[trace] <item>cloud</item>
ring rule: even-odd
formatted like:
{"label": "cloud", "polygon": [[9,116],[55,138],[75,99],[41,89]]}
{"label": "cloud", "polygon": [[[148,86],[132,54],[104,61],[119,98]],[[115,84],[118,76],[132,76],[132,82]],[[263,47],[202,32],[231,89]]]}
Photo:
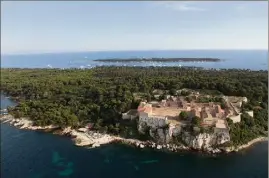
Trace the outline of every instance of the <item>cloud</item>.
{"label": "cloud", "polygon": [[193,3],[195,2],[183,2],[169,1],[171,2],[167,1],[169,2],[157,2],[158,4],[170,9],[178,11],[205,11],[206,9],[199,7],[198,7]]}

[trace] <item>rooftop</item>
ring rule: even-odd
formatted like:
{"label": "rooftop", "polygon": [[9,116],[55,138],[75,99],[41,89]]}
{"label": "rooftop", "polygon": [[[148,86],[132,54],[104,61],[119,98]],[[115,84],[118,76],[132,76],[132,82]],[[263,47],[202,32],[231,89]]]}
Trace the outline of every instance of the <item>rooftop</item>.
{"label": "rooftop", "polygon": [[152,115],[159,116],[169,116],[173,117],[178,116],[180,112],[183,109],[168,107],[163,107],[157,108],[153,107],[152,110]]}
{"label": "rooftop", "polygon": [[224,120],[219,120],[221,119],[217,120],[216,127],[217,128],[227,128],[225,123]]}

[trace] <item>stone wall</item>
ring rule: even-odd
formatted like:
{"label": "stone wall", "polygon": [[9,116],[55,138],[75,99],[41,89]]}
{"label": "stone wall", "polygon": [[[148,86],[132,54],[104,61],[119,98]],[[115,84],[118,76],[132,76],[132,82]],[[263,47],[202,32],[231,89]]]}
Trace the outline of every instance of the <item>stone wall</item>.
{"label": "stone wall", "polygon": [[177,126],[169,123],[167,118],[165,117],[159,117],[151,116],[146,113],[140,113],[138,124],[138,131],[143,134],[146,134],[146,131],[149,130],[149,135],[158,142],[161,143],[168,143],[171,141],[172,137],[172,136],[176,136],[180,134],[181,130],[180,126]]}
{"label": "stone wall", "polygon": [[131,116],[126,113],[123,113],[122,115],[122,119],[131,119]]}
{"label": "stone wall", "polygon": [[[235,116],[231,116],[230,118],[233,122],[234,123],[240,122],[241,120],[241,114],[243,113],[238,114],[240,115]],[[248,113],[252,118],[254,116],[253,111],[248,111],[245,113]]]}
{"label": "stone wall", "polygon": [[249,111],[247,112],[252,118],[254,115],[253,111]]}
{"label": "stone wall", "polygon": [[233,122],[234,123],[240,122],[241,120],[241,114],[240,114],[236,116],[231,116],[230,118]]}

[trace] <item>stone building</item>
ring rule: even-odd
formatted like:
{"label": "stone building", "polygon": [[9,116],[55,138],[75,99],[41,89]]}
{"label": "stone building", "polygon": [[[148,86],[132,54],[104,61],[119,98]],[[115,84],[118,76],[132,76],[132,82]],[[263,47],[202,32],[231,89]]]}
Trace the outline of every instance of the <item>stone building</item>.
{"label": "stone building", "polygon": [[138,117],[138,111],[134,109],[130,110],[128,112],[124,113],[122,113],[122,119],[127,119],[132,120]]}

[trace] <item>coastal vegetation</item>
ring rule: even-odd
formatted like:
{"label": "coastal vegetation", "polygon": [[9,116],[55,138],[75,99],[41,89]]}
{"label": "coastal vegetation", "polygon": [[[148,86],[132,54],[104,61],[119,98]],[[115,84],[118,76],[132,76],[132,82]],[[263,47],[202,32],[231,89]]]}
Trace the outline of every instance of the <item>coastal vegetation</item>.
{"label": "coastal vegetation", "polygon": [[228,122],[230,129],[230,134],[232,142],[232,145],[238,146],[241,145],[248,143],[249,141],[254,139],[260,136],[262,136],[266,137],[268,133],[267,134],[268,128],[268,110],[264,108],[262,109],[255,109],[254,112],[254,118],[250,117],[247,113],[243,113],[241,116],[241,122],[237,123],[233,123],[228,117]]}
{"label": "coastal vegetation", "polygon": [[179,117],[180,119],[185,120],[188,118],[188,113],[184,111],[182,111],[181,113],[180,111]]}
{"label": "coastal vegetation", "polygon": [[[246,113],[241,114],[242,122],[233,124],[229,121],[230,132],[232,143],[235,145],[243,144],[258,136],[267,134],[268,126],[267,127],[268,115],[267,107],[268,99],[268,75],[267,71],[257,71],[230,69],[228,70],[212,70],[196,68],[162,67],[115,67],[98,67],[86,70],[74,69],[58,70],[60,69],[1,69],[1,90],[20,103],[14,108],[9,108],[9,112],[17,118],[25,116],[30,117],[36,125],[58,125],[63,127],[70,126],[75,128],[91,123],[92,129],[127,137],[136,137],[138,134],[135,127],[135,123],[127,123],[121,120],[121,114],[131,109],[136,109],[141,99],[135,97],[135,93],[142,93],[149,100],[154,96],[153,92],[155,89],[166,90],[173,93],[180,89],[185,88],[202,91],[214,91],[221,94],[231,96],[246,96],[249,102],[242,105],[243,111],[254,110],[254,118],[249,117]],[[222,102],[218,97],[209,99],[204,98],[202,102],[207,102],[212,100]],[[199,117],[192,121],[193,125],[199,125]],[[187,96],[187,93],[180,93]]]}

